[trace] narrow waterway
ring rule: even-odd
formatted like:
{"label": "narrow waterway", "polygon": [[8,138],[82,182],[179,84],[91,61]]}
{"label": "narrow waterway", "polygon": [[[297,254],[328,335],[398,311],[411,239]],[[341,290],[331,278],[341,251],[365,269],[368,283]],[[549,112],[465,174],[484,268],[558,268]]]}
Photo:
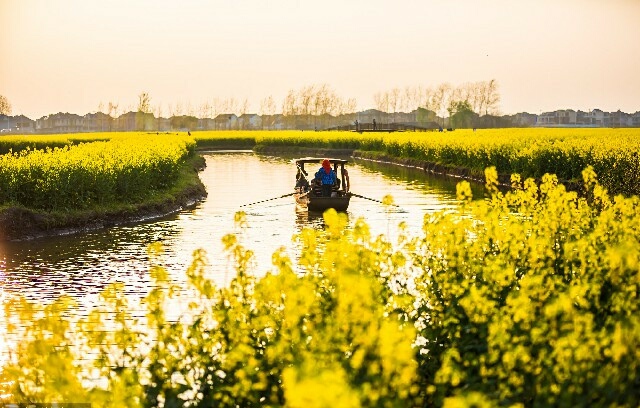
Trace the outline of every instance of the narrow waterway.
{"label": "narrow waterway", "polygon": [[[286,194],[292,191],[296,170],[287,158],[256,155],[250,152],[204,152],[207,166],[200,176],[208,191],[208,198],[194,207],[162,219],[87,233],[28,241],[0,243],[0,301],[14,293],[45,304],[62,295],[69,295],[78,299],[77,313],[82,314],[98,301],[98,295],[109,283],[123,281],[128,297],[140,299],[148,293],[151,283],[147,272],[149,268],[148,245],[160,241],[165,249],[161,260],[175,281],[184,283],[184,273],[196,249],[205,249],[208,261],[208,274],[218,285],[225,285],[234,275],[233,267],[223,250],[222,236],[236,231],[233,220],[235,211],[244,210],[247,214],[248,226],[241,235],[243,245],[255,252],[255,275],[261,275],[271,269],[271,254],[281,246],[285,246],[294,260],[299,250],[292,241],[292,236],[306,226],[322,228],[322,217],[296,212],[292,196],[255,205],[240,207],[246,204]],[[360,217],[365,218],[374,234],[394,235],[400,222],[404,221],[412,232],[419,233],[425,213],[449,209],[455,206],[455,181],[427,175],[420,170],[364,161],[353,161],[348,165],[352,192],[377,200],[390,193],[399,209],[389,209],[374,201],[353,197],[347,214],[351,224]]]}

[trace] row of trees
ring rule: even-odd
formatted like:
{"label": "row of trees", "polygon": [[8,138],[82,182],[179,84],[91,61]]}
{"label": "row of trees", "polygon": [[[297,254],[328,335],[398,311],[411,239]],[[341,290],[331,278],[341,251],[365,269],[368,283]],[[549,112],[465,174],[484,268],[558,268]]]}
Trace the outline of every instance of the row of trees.
{"label": "row of trees", "polygon": [[[444,126],[444,118],[449,117],[449,126],[458,127],[472,127],[480,116],[494,115],[498,113],[500,97],[496,80],[463,83],[458,87],[445,82],[434,87],[410,86],[379,92],[374,95],[374,107],[383,112],[394,114],[401,112],[434,112],[428,120],[435,120],[436,116],[442,119]],[[261,100],[258,113],[262,116],[272,116],[280,112],[293,125],[300,121],[308,126],[322,123],[322,117],[334,117],[357,112],[357,103],[355,98],[345,98],[339,95],[327,84],[305,86],[299,89],[291,89],[280,104],[271,95]],[[166,112],[161,104],[153,105],[149,92],[142,92],[138,97],[138,106],[122,108],[118,102],[99,103],[98,111],[117,118],[121,113],[134,110],[140,113],[153,114],[157,118],[186,116],[200,118],[214,118],[221,114],[235,114],[239,116],[249,112],[250,105],[247,98],[241,100],[234,98],[215,98],[196,107],[189,104],[168,104]],[[11,105],[5,96],[0,95],[0,114],[8,115],[11,111]]]}
{"label": "row of trees", "polygon": [[[282,115],[295,125],[295,121],[305,121],[307,125],[311,125],[310,121],[313,121],[313,125],[317,125],[319,119],[320,121],[329,116],[341,116],[347,114],[356,112],[357,108],[357,103],[354,97],[346,99],[338,95],[331,87],[326,84],[320,85],[310,85],[297,90],[291,89],[284,99],[282,106]],[[266,115],[273,115],[268,110],[260,113]]]}
{"label": "row of trees", "polygon": [[451,127],[471,127],[474,117],[499,114],[500,95],[498,91],[498,85],[496,80],[468,82],[458,86],[453,86],[448,83],[442,83],[435,87],[409,86],[403,89],[397,88],[374,94],[374,105],[378,110],[391,113],[412,111],[418,109],[434,112],[442,118],[449,117]]}
{"label": "row of trees", "polygon": [[[327,84],[311,85],[298,89],[290,89],[281,106],[280,112],[285,116],[307,115],[312,116],[330,115],[335,116],[355,112],[357,105],[355,98],[345,99],[341,97]],[[234,113],[239,116],[249,111],[249,104],[248,99],[239,100],[234,98],[221,99],[216,97],[212,100],[202,103],[199,107],[195,108],[190,105],[184,106],[180,103],[168,106],[168,112],[170,116],[191,116],[201,118],[213,118],[220,114]],[[138,96],[139,100],[136,112],[149,113],[155,113],[157,117],[163,116],[163,110],[159,105],[154,107],[151,104],[151,97],[146,91]],[[272,95],[260,100],[259,114],[263,116],[270,116],[278,113],[278,105]],[[118,110],[118,105],[109,102],[107,115]],[[103,105],[102,103],[99,108],[102,113]]]}
{"label": "row of trees", "polygon": [[[470,82],[455,86],[445,82],[434,87],[410,86],[379,92],[374,95],[374,104],[376,109],[389,113],[407,112],[422,109],[434,112],[441,117],[452,117],[457,114],[471,112],[479,116],[486,115],[498,115],[500,98],[497,80]],[[327,84],[315,84],[296,89],[290,89],[280,106],[271,95],[261,100],[258,113],[263,116],[276,115],[279,106],[281,114],[285,116],[321,116],[328,115],[337,116],[356,112],[357,102],[355,98],[345,98],[339,95]],[[191,104],[184,105],[180,103],[169,104],[167,113],[171,116],[180,116],[184,115],[202,118],[213,118],[219,114],[234,113],[239,116],[248,112],[250,106],[247,98],[240,100],[233,98],[222,99],[215,98],[194,108]],[[164,111],[160,105],[152,106],[149,94],[144,92],[139,95],[138,112],[155,113],[157,117],[163,116]],[[100,103],[99,110],[110,115],[118,111],[118,105],[109,101],[107,113],[103,111],[104,105]]]}

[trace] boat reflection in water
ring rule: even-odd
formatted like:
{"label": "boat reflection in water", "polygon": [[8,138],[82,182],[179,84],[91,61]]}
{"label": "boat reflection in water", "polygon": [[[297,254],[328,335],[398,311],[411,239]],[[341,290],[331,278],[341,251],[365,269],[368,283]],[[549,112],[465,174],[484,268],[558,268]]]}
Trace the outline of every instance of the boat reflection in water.
{"label": "boat reflection in water", "polygon": [[[311,213],[321,214],[328,209],[332,208],[340,212],[345,212],[348,208],[351,196],[349,190],[350,184],[348,172],[345,166],[348,160],[340,159],[328,159],[308,157],[293,160],[297,169],[295,193],[294,196],[297,210],[302,211],[306,210]],[[331,187],[331,192],[323,194],[323,187],[321,181],[317,180],[313,176],[310,182],[307,178],[309,174],[304,165],[313,164],[320,165],[327,160],[336,176],[335,182]]]}

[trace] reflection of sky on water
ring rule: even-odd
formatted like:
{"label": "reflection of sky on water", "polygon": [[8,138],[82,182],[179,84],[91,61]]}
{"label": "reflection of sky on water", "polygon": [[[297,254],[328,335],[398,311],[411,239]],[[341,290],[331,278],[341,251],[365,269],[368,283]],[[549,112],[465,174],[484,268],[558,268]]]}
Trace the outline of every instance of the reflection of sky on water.
{"label": "reflection of sky on water", "polygon": [[[18,293],[32,300],[47,303],[62,295],[71,295],[80,302],[75,313],[82,315],[96,303],[100,292],[110,283],[119,281],[125,283],[125,292],[133,303],[146,295],[150,287],[148,245],[160,241],[166,249],[161,259],[175,283],[183,287],[185,282],[184,272],[191,262],[193,252],[200,247],[206,251],[208,262],[207,274],[219,285],[227,284],[234,275],[232,264],[223,250],[222,236],[237,231],[232,217],[237,210],[246,211],[248,226],[240,235],[243,245],[255,253],[255,275],[262,275],[271,269],[271,254],[281,246],[286,247],[291,259],[296,260],[298,251],[291,238],[304,227],[323,228],[322,216],[296,212],[292,196],[249,206],[242,205],[286,194],[292,190],[296,171],[288,159],[243,153],[206,154],[207,168],[199,175],[208,190],[208,198],[195,207],[156,221],[116,227],[88,233],[19,242],[0,242],[0,297]],[[352,192],[378,201],[390,193],[400,209],[388,209],[376,202],[355,197],[351,199],[348,215],[350,225],[361,216],[369,223],[372,234],[396,234],[398,222],[404,221],[412,233],[420,233],[424,214],[452,207],[455,203],[455,181],[429,176],[420,170],[358,160],[348,165]],[[178,305],[172,309],[177,315],[185,304]],[[316,171],[309,165],[310,174]]]}

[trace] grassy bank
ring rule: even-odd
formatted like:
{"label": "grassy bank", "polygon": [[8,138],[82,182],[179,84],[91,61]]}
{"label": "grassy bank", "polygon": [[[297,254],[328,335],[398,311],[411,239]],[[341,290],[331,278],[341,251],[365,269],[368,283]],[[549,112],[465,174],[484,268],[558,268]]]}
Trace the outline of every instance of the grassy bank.
{"label": "grassy bank", "polygon": [[579,184],[582,170],[591,165],[599,175],[600,181],[612,194],[640,195],[640,129],[574,129],[529,128],[525,129],[504,129],[458,130],[451,132],[413,132],[379,133],[279,131],[247,131],[203,132],[201,136],[196,136],[199,145],[216,145],[249,147],[253,142],[255,151],[269,153],[282,151],[303,153],[325,148],[344,152],[358,150],[369,156],[383,156],[390,160],[401,162],[410,161],[421,167],[436,168],[444,172],[449,171],[457,175],[464,174],[471,179],[483,179],[484,169],[495,166],[502,180],[508,181],[511,173],[540,180],[544,174],[555,174],[562,181],[568,184]]}
{"label": "grassy bank", "polygon": [[204,197],[206,192],[198,177],[196,168],[204,166],[204,160],[195,153],[195,142],[190,138],[157,136],[151,139],[144,136],[134,136],[43,150],[26,149],[18,153],[0,155],[0,238],[7,239],[27,238],[86,229],[93,229],[167,214]]}
{"label": "grassy bank", "polygon": [[65,210],[52,210],[48,211],[22,205],[6,204],[0,207],[0,239],[28,239],[53,235],[98,229],[137,221],[143,219],[157,218],[174,212],[189,206],[206,197],[207,193],[198,176],[198,172],[204,165],[204,160],[201,156],[193,155],[183,163],[176,178],[170,187],[166,189],[153,191],[138,199],[127,201],[113,201],[108,203],[95,205],[81,209]]}

